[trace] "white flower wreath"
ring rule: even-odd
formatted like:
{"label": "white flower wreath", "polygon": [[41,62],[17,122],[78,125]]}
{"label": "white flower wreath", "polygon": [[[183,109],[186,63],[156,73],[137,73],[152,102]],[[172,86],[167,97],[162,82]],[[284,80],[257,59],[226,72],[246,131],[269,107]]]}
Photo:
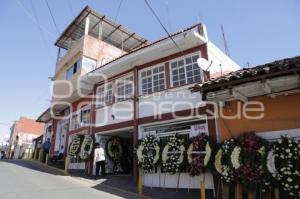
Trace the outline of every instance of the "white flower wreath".
{"label": "white flower wreath", "polygon": [[[299,165],[300,159],[300,142],[288,137],[280,137],[277,141],[273,146],[273,151],[270,151],[268,154],[267,166],[268,170],[279,183],[282,187],[282,189],[290,195],[296,197],[294,198],[300,197],[300,178]],[[275,159],[279,159],[276,162]]]}
{"label": "white flower wreath", "polygon": [[138,147],[136,152],[138,160],[138,165],[142,168],[145,173],[149,173],[153,172],[155,167],[159,160],[160,156],[160,148],[157,140],[155,136],[154,135],[151,135],[147,136],[143,139]]}
{"label": "white flower wreath", "polygon": [[277,179],[278,172],[275,165],[275,157],[276,157],[274,153],[274,150],[271,150],[268,152],[266,165],[268,170],[275,179]]}
{"label": "white flower wreath", "polygon": [[[169,141],[165,146],[162,153],[162,159],[164,170],[172,174],[178,173],[180,169],[180,165],[183,163],[184,159],[184,155],[185,147],[183,144],[183,140],[178,137],[178,135],[173,135],[175,136],[170,137]],[[178,154],[180,155],[177,157],[173,155]]]}
{"label": "white flower wreath", "polygon": [[[207,166],[211,156],[212,150],[208,141],[205,146],[205,152],[204,150],[205,155],[203,160],[204,164],[204,166]],[[193,144],[190,144],[187,151],[187,155],[188,163],[191,164],[193,160],[192,155],[194,153],[193,148]]]}
{"label": "white flower wreath", "polygon": [[81,146],[80,154],[79,154],[81,159],[85,160],[89,158],[92,152],[93,148],[93,143],[94,143],[93,139],[91,135],[85,135],[84,139]]}
{"label": "white flower wreath", "polygon": [[225,163],[225,165],[222,161],[223,158],[230,158],[231,147],[233,146],[235,141],[234,139],[229,139],[231,140],[225,140],[223,144],[222,144],[220,148],[217,152],[215,156],[215,161],[214,163],[216,171],[221,175],[221,179],[226,182],[228,183],[233,181],[235,178],[233,167],[230,165]]}
{"label": "white flower wreath", "polygon": [[[111,137],[107,142],[106,144],[108,157],[114,161],[115,162],[119,162],[121,159],[123,152],[123,148],[121,144],[120,139],[119,137]],[[117,147],[115,148],[113,150],[113,147]]]}
{"label": "white flower wreath", "polygon": [[231,162],[234,169],[238,169],[241,165],[240,160],[241,147],[237,146],[236,145],[233,149],[233,150],[230,156]]}
{"label": "white flower wreath", "polygon": [[77,155],[80,151],[81,143],[82,139],[82,135],[74,135],[72,140],[69,146],[69,156],[72,156],[73,157]]}

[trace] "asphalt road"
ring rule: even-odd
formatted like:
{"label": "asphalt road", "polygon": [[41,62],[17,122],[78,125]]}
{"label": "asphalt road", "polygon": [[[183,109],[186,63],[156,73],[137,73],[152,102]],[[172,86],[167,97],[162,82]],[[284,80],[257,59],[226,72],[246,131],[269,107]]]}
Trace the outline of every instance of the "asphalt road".
{"label": "asphalt road", "polygon": [[98,182],[79,179],[68,176],[64,176],[58,173],[53,172],[47,173],[47,172],[26,164],[22,161],[16,160],[18,161],[8,161],[6,162],[0,161],[0,199],[108,199],[131,198],[139,198],[138,196],[123,192],[105,191],[94,188]]}

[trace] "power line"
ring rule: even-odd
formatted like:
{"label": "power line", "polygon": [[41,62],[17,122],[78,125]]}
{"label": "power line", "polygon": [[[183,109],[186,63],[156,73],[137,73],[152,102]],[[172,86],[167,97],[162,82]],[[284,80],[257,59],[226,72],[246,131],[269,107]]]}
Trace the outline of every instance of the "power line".
{"label": "power line", "polygon": [[228,56],[230,57],[230,54],[227,42],[224,29],[223,24],[221,24],[221,30],[224,44],[225,52],[227,55]]}
{"label": "power line", "polygon": [[118,5],[117,11],[115,17],[114,21],[115,20],[116,22],[121,8],[121,6],[123,2],[123,0],[120,0],[119,7]]}
{"label": "power line", "polygon": [[159,17],[158,16],[155,12],[154,10],[149,3],[148,0],[144,0],[145,3],[154,16],[157,20],[161,26],[167,34],[168,36],[172,41],[177,48],[181,53],[184,57],[185,56],[184,54],[178,45],[172,37],[171,35],[163,24]]}
{"label": "power line", "polygon": [[31,20],[34,24],[35,24],[42,30],[48,34],[52,37],[55,37],[55,35],[51,32],[42,26],[38,23],[34,16],[32,16],[31,12],[27,10],[23,4],[18,0],[15,0],[18,5]]}
{"label": "power line", "polygon": [[52,12],[48,2],[49,1],[45,0],[46,4],[51,16],[53,22],[58,33],[59,35],[60,33],[60,32],[55,20],[55,19]]}
{"label": "power line", "polygon": [[[51,54],[48,47],[47,46],[46,39],[44,34],[40,25],[38,25],[39,30],[42,40],[44,44],[44,46],[46,50],[49,54]],[[30,4],[32,11],[34,17],[37,23],[40,24],[37,14],[37,13],[32,0],[30,0]]]}

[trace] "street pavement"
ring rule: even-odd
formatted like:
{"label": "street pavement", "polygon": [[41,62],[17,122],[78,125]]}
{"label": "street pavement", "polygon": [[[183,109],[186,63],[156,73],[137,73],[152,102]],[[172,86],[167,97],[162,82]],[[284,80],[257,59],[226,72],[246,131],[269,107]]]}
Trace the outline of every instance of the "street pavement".
{"label": "street pavement", "polygon": [[95,188],[97,184],[101,183],[101,181],[87,180],[63,175],[62,172],[46,169],[48,170],[43,169],[35,162],[30,164],[30,161],[18,160],[11,160],[9,161],[0,161],[0,199],[115,199],[124,198],[137,199],[142,198],[135,194],[119,190],[116,190],[112,187],[107,187],[101,190]]}

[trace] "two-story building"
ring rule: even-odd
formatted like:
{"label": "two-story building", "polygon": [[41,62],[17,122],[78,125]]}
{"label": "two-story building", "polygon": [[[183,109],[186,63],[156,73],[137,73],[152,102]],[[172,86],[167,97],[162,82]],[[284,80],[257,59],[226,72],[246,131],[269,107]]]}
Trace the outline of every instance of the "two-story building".
{"label": "two-story building", "polygon": [[[105,146],[107,140],[114,136],[119,137],[123,146],[124,162],[121,169],[124,173],[128,173],[137,176],[137,165],[133,156],[133,148],[139,139],[148,134],[155,134],[164,143],[170,135],[177,133],[189,138],[198,134],[198,125],[214,139],[218,139],[218,131],[215,120],[207,117],[212,108],[199,100],[201,93],[191,93],[187,88],[196,83],[204,82],[211,76],[215,76],[239,69],[238,65],[227,56],[208,39],[205,25],[197,24],[154,42],[150,42],[88,7],[86,7],[68,27],[58,39],[55,45],[66,50],[64,57],[59,56],[54,77],[53,95],[51,107],[39,117],[37,121],[51,123],[52,129],[52,143],[51,154],[55,154],[62,146],[66,149],[75,134],[91,134],[95,136],[96,141]],[[176,187],[176,176],[165,175],[164,185],[161,180],[161,172],[144,175],[144,185],[155,187]],[[178,187],[185,188],[198,188],[200,179],[196,177],[189,184],[190,178],[187,173],[182,173]],[[69,169],[82,169],[87,168],[91,172],[92,164],[78,160],[70,160]],[[214,187],[212,175],[208,172],[205,177],[208,190]],[[112,164],[108,162],[108,172],[114,173]],[[208,66],[198,66],[203,60],[207,60]],[[210,72],[206,71],[206,67],[210,67]]]}
{"label": "two-story building", "polygon": [[13,159],[26,158],[30,158],[32,154],[33,151],[31,147],[33,139],[34,139],[44,133],[43,132],[44,124],[39,123],[35,122],[35,120],[28,118],[24,117],[20,117],[20,119],[14,122],[10,129],[11,131],[9,141],[9,152],[8,157]]}

